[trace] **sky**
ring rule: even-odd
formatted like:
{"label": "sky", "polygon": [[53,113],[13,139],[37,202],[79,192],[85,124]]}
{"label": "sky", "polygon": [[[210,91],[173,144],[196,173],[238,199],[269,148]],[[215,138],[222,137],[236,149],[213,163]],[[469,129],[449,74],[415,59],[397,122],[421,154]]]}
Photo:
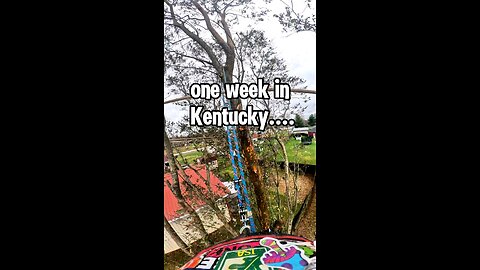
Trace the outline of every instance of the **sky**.
{"label": "sky", "polygon": [[[256,29],[265,30],[265,34],[269,38],[276,49],[277,54],[284,59],[291,74],[297,76],[306,80],[307,89],[316,90],[316,34],[312,32],[288,33],[282,32],[282,27],[273,14],[283,11],[285,6],[280,0],[273,0],[272,3],[268,4],[268,8],[273,11],[265,18],[263,22],[256,23]],[[179,121],[188,111],[181,111],[179,106],[172,104],[166,104],[164,108],[165,116],[167,121]],[[308,107],[304,113],[305,118],[316,112],[316,105],[315,96],[311,94],[311,100],[306,103]],[[240,31],[248,29],[247,23],[240,22],[232,31]],[[302,1],[293,1],[295,10],[302,11],[305,6]],[[169,100],[180,95],[174,95],[170,93],[165,93],[165,100]],[[295,101],[295,93],[292,93],[292,101]],[[258,1],[257,4],[264,5],[263,1]],[[311,6],[315,6],[314,0]],[[303,100],[297,100],[302,103]]]}

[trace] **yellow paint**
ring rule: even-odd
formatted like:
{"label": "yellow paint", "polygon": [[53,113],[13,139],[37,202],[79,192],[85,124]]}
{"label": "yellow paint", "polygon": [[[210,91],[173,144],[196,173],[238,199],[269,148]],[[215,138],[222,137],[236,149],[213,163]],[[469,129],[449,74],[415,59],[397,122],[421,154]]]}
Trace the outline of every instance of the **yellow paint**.
{"label": "yellow paint", "polygon": [[240,257],[249,255],[253,255],[254,253],[254,249],[246,249],[244,250],[239,250],[237,253],[238,256]]}

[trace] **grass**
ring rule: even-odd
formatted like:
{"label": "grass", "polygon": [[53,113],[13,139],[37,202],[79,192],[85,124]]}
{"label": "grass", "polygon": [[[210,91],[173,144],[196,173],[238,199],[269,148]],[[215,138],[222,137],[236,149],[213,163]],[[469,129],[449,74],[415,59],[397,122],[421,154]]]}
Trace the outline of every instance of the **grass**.
{"label": "grass", "polygon": [[[176,147],[177,150],[181,152],[189,151],[190,150],[194,150],[196,149],[195,145],[191,144],[190,144],[186,146],[184,146]],[[203,146],[203,144],[202,144],[198,146],[198,148],[202,148]]]}
{"label": "grass", "polygon": [[[219,171],[219,176],[228,175],[229,179],[230,178],[229,180],[233,180],[234,175],[233,173],[233,169],[231,165],[227,165],[227,166],[223,168],[223,169]],[[226,179],[221,179],[224,180],[228,180]]]}
{"label": "grass", "polygon": [[[201,157],[203,155],[201,152],[195,151],[194,152],[190,152],[188,153],[182,154],[183,157],[187,162],[189,164],[195,163],[197,158]],[[180,156],[176,156],[178,157],[178,160],[182,165],[186,163],[184,161]]]}
{"label": "grass", "polygon": [[[298,141],[293,138],[286,142],[285,146],[290,163],[306,164],[311,165],[316,165],[316,140],[314,139],[311,145],[302,145],[301,141]],[[226,174],[233,180],[233,174],[232,167],[230,161],[227,157],[218,157],[219,167],[223,169],[218,172],[220,178]],[[193,151],[188,153],[182,154],[189,164],[195,163],[197,158],[201,157],[203,154],[197,151]],[[277,158],[280,161],[284,161],[283,156],[280,152]],[[178,156],[180,164],[185,164],[185,162]]]}
{"label": "grass", "polygon": [[[312,140],[312,144],[308,145],[302,145],[301,141],[298,141],[293,138],[286,142],[285,146],[289,162],[301,164],[316,165],[316,140]],[[284,161],[283,155],[280,153],[277,158],[282,161]]]}

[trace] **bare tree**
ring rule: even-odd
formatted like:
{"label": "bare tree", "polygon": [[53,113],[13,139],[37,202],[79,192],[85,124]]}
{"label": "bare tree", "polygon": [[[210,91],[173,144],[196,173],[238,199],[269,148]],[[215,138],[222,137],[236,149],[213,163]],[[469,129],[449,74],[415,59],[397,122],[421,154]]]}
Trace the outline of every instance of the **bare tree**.
{"label": "bare tree", "polygon": [[[296,215],[297,211],[295,207],[298,193],[297,180],[298,172],[289,173],[289,161],[286,150],[285,143],[288,138],[284,131],[269,127],[269,136],[272,141],[269,149],[273,151],[274,155],[262,155],[263,162],[269,159],[275,160],[260,171],[264,185],[262,196],[266,198],[267,210],[272,214],[277,211],[277,220],[282,220],[287,224],[286,231],[291,233],[292,227],[292,220]],[[303,79],[290,75],[285,62],[276,55],[275,50],[263,32],[253,29],[243,32],[239,32],[235,39],[237,60],[236,73],[232,76],[239,82],[248,82],[255,81],[259,78],[263,78],[265,82],[270,83],[277,78],[293,87],[297,87],[305,82]],[[201,128],[188,126],[188,117],[178,123],[180,130],[185,131],[191,136],[205,139],[206,135],[217,138],[208,142],[204,141],[204,145],[209,145],[222,156],[228,155],[224,128],[212,127]],[[294,104],[289,101],[272,99],[268,100],[257,100],[247,99],[246,103],[260,109],[270,110],[270,118],[277,119],[293,118],[296,113],[300,113],[306,108],[299,104]],[[170,76],[167,80],[185,95],[188,94],[188,77],[198,74],[194,71],[188,71],[176,76]],[[285,213],[282,209],[282,201],[280,197],[279,186],[280,172],[277,162],[277,154],[280,154],[285,162],[285,166],[281,175],[286,187],[286,199],[285,204],[287,208]],[[202,100],[189,100],[187,105],[199,105],[217,109],[222,105]],[[258,195],[252,182],[247,180],[248,189]],[[270,199],[270,185],[274,190],[275,198]],[[221,164],[223,168],[231,166],[228,160],[226,164]],[[252,205],[257,205],[257,196],[252,200]],[[309,99],[301,94],[296,99]],[[262,219],[261,215],[256,213],[257,218]],[[290,188],[292,179],[294,186]],[[277,175],[272,178],[272,173]]]}
{"label": "bare tree", "polygon": [[[197,169],[193,167],[185,160],[180,152],[179,153],[180,156],[191,170],[205,183],[207,189],[205,190],[198,185],[196,185],[190,181],[190,179],[181,166],[179,166],[181,175],[184,180],[194,192],[193,196],[198,198],[207,203],[208,206],[212,209],[219,220],[223,223],[226,230],[234,237],[238,236],[238,234],[230,224],[225,216],[224,212],[218,207],[217,202],[219,196],[215,194],[212,190],[210,179],[211,175],[207,164],[206,167],[207,172],[206,175],[207,177],[205,178],[199,173]],[[176,164],[179,164],[178,160]]]}
{"label": "bare tree", "polygon": [[[251,0],[218,1],[214,0],[194,1],[170,1],[164,0],[164,11],[166,30],[166,35],[170,56],[169,60],[175,61],[179,57],[187,58],[196,62],[194,68],[215,74],[218,79],[227,83],[232,83],[236,57],[234,40],[230,28],[229,22],[234,21],[236,17],[246,13],[250,7]],[[259,219],[257,219],[260,228],[268,229],[270,225],[270,219],[265,186],[262,180],[261,169],[249,134],[248,127],[242,127],[237,129],[249,181],[253,184]],[[242,104],[240,99],[232,99],[232,109],[241,110]],[[177,50],[172,49],[176,43],[183,49]],[[209,33],[211,37],[204,37],[199,33]],[[251,17],[258,17],[252,8]],[[188,54],[184,52],[198,52],[199,54]],[[234,14],[236,10],[242,14]],[[220,35],[222,31],[225,36]],[[187,40],[186,44],[181,42]]]}
{"label": "bare tree", "polygon": [[[172,192],[177,199],[181,207],[187,211],[189,215],[193,218],[194,222],[193,226],[197,227],[199,230],[201,238],[204,243],[208,245],[212,245],[213,243],[202,222],[198,214],[187,202],[185,198],[182,193],[179,180],[178,173],[178,169],[175,160],[172,147],[167,133],[164,128],[164,146],[167,153],[167,157],[169,162],[169,166],[171,166],[171,170],[173,182],[171,185],[167,180],[166,184],[172,191]],[[164,124],[166,124],[165,117],[164,119]]]}

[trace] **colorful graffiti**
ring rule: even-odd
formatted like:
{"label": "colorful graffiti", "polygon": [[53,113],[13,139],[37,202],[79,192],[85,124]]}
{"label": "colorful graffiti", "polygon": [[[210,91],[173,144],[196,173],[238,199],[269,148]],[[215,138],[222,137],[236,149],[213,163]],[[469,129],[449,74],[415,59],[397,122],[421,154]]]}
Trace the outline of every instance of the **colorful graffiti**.
{"label": "colorful graffiti", "polygon": [[206,254],[206,256],[219,258],[217,257],[219,257],[223,254],[228,251],[240,250],[247,249],[259,246],[260,245],[258,241],[249,241],[251,242],[234,244],[226,246],[222,246],[218,248],[216,248]]}
{"label": "colorful graffiti", "polygon": [[307,258],[302,257],[303,249],[298,248],[296,245],[292,245],[281,247],[280,240],[272,238],[263,238],[260,242],[261,245],[272,249],[262,257],[262,262],[266,265],[271,266],[282,267],[289,270],[298,269],[304,269],[308,265]]}
{"label": "colorful graffiti", "polygon": [[263,265],[261,261],[261,256],[265,253],[266,249],[262,247],[263,248],[257,248],[226,252],[220,259],[218,263],[215,268],[215,270],[232,269],[258,270],[256,269],[268,270],[269,268]]}
{"label": "colorful graffiti", "polygon": [[220,244],[202,252],[180,269],[187,270],[206,269],[217,270],[231,270],[235,269],[256,270],[285,270],[310,269],[316,268],[308,268],[315,264],[316,253],[316,249],[312,242],[300,237],[286,236],[272,236],[253,236],[231,241],[224,244]]}

